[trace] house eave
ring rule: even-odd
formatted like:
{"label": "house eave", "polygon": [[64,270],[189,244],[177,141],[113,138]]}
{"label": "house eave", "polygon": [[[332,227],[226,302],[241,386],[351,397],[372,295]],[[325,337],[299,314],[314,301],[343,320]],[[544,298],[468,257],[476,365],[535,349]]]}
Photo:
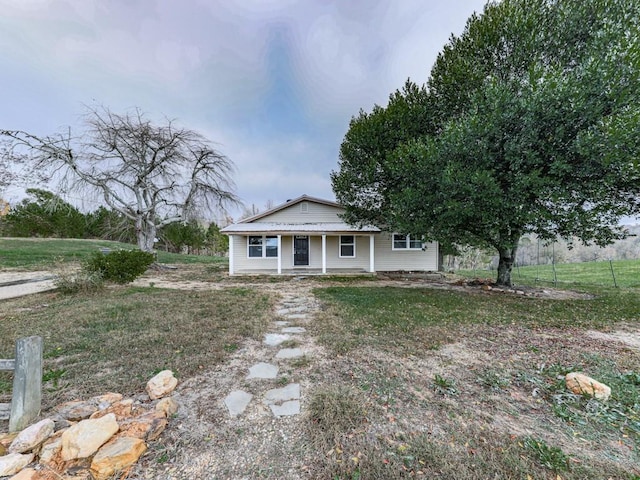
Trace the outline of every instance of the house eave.
{"label": "house eave", "polygon": [[377,234],[382,231],[374,226],[367,226],[357,227],[349,225],[345,223],[318,223],[302,224],[264,223],[240,223],[230,225],[221,229],[221,233],[228,235],[255,235],[259,234],[264,235],[340,235]]}

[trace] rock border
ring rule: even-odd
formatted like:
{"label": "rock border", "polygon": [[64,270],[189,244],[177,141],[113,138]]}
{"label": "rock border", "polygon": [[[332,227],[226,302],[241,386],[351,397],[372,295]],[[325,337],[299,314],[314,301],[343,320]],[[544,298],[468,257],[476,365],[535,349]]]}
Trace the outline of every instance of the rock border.
{"label": "rock border", "polygon": [[77,480],[106,480],[119,473],[126,473],[148,449],[148,443],[157,439],[168,425],[169,418],[177,412],[178,404],[170,395],[178,383],[171,371],[165,369],[147,383],[147,394],[125,399],[120,393],[109,393],[93,397],[87,400],[66,402],[55,407],[52,415],[29,426],[21,431],[0,434],[0,477],[8,477],[12,480],[58,480],[62,478]]}

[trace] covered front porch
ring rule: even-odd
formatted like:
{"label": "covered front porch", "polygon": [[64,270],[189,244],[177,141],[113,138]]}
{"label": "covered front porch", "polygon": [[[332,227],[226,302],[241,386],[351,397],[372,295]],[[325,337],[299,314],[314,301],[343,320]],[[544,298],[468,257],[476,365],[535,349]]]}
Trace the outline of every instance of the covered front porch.
{"label": "covered front porch", "polygon": [[245,231],[234,232],[228,231],[224,232],[229,236],[229,275],[242,274],[307,275],[325,275],[330,274],[341,275],[371,273],[375,273],[375,250],[376,236],[379,232],[374,226],[364,230],[342,224],[334,225],[286,225],[280,224],[272,230],[263,224],[240,224],[232,226]]}

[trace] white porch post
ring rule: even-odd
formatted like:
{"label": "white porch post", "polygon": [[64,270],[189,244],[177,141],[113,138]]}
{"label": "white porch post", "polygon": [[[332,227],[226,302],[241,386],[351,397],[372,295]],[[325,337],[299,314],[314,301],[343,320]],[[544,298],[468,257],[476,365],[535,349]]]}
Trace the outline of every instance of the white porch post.
{"label": "white porch post", "polygon": [[229,275],[233,275],[234,273],[234,235],[229,235]]}
{"label": "white porch post", "polygon": [[282,235],[278,234],[280,235],[277,235],[277,253],[278,251],[277,260],[277,272],[279,276],[282,272]]}
{"label": "white porch post", "polygon": [[369,238],[370,260],[370,271],[371,273],[375,272],[375,259],[374,252],[375,242],[375,238],[373,234],[370,234]]}
{"label": "white porch post", "polygon": [[327,253],[326,250],[326,234],[323,234],[322,237],[322,274],[326,274]]}

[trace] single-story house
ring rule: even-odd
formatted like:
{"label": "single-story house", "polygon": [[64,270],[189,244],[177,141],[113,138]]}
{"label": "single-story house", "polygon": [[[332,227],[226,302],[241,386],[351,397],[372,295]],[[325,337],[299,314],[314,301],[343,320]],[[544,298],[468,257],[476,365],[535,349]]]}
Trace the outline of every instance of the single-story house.
{"label": "single-story house", "polygon": [[312,273],[325,274],[394,271],[438,271],[438,244],[434,242],[423,243],[419,238],[382,231],[374,226],[355,227],[346,223],[339,216],[345,209],[335,202],[303,195],[281,205],[223,228],[220,232],[229,236],[229,274],[293,274]]}

